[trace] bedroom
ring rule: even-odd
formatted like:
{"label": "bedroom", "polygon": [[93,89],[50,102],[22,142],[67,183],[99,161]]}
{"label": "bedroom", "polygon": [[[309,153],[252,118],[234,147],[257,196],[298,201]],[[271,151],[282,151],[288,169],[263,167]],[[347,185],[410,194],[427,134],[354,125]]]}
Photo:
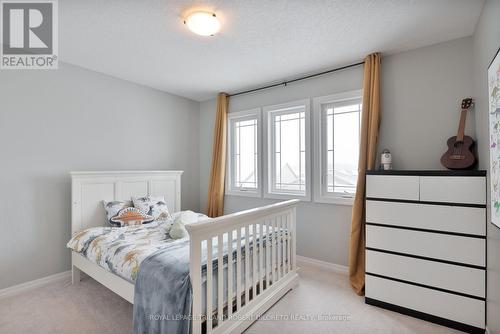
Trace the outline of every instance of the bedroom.
{"label": "bedroom", "polygon": [[[170,324],[191,326],[193,332],[227,332],[268,333],[276,331],[342,333],[428,333],[479,332],[500,333],[500,232],[492,215],[495,192],[490,153],[490,71],[497,62],[500,43],[500,0],[378,1],[124,1],[92,2],[77,0],[39,1],[35,3],[53,5],[28,11],[30,2],[2,1],[2,60],[0,70],[0,152],[3,158],[0,188],[0,251],[0,333],[67,333],[164,332]],[[164,197],[170,218],[128,230],[176,225],[182,242],[199,237],[200,244],[185,242],[184,266],[191,266],[187,296],[193,306],[181,314],[189,320],[164,319],[173,313],[151,312],[149,331],[137,326],[134,280],[112,272],[108,263],[100,265],[67,247],[70,238],[88,227],[103,226],[120,234],[107,218],[102,200],[127,202],[145,196]],[[475,163],[471,170],[448,171],[439,161],[447,149],[447,139],[456,135],[461,114],[466,115],[464,134],[476,140]],[[411,250],[374,253],[361,239],[383,229],[400,232],[408,238],[380,237],[388,246],[394,239],[419,248],[419,242],[434,242],[428,250],[443,243],[442,254],[410,256]],[[413,208],[427,205],[444,210],[419,222]],[[434,196],[466,196],[460,200],[423,199],[428,180]],[[391,152],[392,171],[379,171],[384,148]],[[402,212],[406,218],[387,228],[380,220]],[[50,53],[20,47],[37,41],[51,47]],[[472,96],[475,103],[462,114],[461,101]],[[123,210],[142,214],[147,223],[154,210]],[[215,261],[205,261],[210,237]],[[386,273],[371,273],[363,267],[378,265]],[[206,12],[200,27],[192,13]],[[361,218],[365,208],[380,221]],[[388,290],[405,291],[397,302]],[[243,138],[246,150],[240,154],[237,138]],[[373,285],[375,278],[383,281],[390,289]],[[364,115],[380,125],[368,128]],[[393,188],[406,194],[379,194]],[[51,34],[38,28],[49,21]],[[458,189],[448,179],[466,182]],[[187,210],[214,217],[210,221]],[[101,185],[86,190],[86,182]],[[374,209],[381,202],[394,205]],[[292,125],[278,131],[285,121]],[[399,275],[387,273],[395,267]],[[359,157],[360,148],[368,159]]]}

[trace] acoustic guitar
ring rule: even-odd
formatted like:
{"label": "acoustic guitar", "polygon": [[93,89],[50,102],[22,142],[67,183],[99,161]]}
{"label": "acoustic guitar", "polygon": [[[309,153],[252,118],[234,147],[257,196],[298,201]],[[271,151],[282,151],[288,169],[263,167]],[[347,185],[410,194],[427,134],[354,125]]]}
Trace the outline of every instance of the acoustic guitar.
{"label": "acoustic guitar", "polygon": [[462,100],[461,105],[461,113],[458,131],[457,135],[449,138],[447,141],[448,149],[441,158],[441,164],[448,169],[460,170],[458,169],[467,169],[473,167],[476,161],[476,158],[473,150],[475,143],[471,137],[464,135],[467,111],[473,106],[473,98],[467,98]]}

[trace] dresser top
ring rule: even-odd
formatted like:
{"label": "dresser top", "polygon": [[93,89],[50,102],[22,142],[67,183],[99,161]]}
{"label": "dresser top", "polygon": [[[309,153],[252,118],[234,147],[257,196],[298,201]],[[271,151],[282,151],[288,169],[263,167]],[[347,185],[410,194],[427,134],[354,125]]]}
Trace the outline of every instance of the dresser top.
{"label": "dresser top", "polygon": [[486,170],[373,170],[371,171],[366,171],[366,175],[401,175],[424,176],[486,176]]}

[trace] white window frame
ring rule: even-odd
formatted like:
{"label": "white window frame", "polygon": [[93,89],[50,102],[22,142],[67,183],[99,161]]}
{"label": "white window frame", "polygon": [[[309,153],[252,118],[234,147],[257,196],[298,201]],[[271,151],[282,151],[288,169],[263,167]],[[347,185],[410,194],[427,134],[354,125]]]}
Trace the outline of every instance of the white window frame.
{"label": "white window frame", "polygon": [[314,201],[320,203],[325,203],[345,205],[353,205],[355,194],[350,195],[337,193],[330,193],[326,192],[326,172],[323,167],[324,151],[326,143],[325,137],[326,135],[323,130],[322,106],[326,104],[347,102],[350,100],[355,100],[362,99],[362,90],[354,90],[346,92],[325,96],[317,97],[313,98],[314,136]]}
{"label": "white window frame", "polygon": [[[261,108],[252,109],[236,112],[232,112],[228,113],[227,126],[227,139],[226,176],[225,194],[227,195],[251,197],[262,197],[262,181],[263,179],[262,168],[262,115]],[[249,120],[247,119],[257,119],[257,189],[247,188],[235,187],[235,174],[234,159],[235,155],[234,138],[234,129],[233,125],[235,121]]]}
{"label": "white window frame", "polygon": [[[311,154],[310,131],[310,120],[311,100],[308,98],[280,104],[263,107],[264,125],[264,144],[265,150],[263,167],[265,165],[263,179],[265,180],[264,187],[264,198],[281,199],[299,199],[303,201],[311,201]],[[274,131],[271,123],[273,114],[277,113],[281,114],[285,114],[290,110],[299,107],[304,107],[305,117],[304,128],[305,132],[305,188],[306,186],[305,194],[301,194],[296,192],[281,191],[274,188],[273,172],[275,169],[274,139],[273,135]]]}

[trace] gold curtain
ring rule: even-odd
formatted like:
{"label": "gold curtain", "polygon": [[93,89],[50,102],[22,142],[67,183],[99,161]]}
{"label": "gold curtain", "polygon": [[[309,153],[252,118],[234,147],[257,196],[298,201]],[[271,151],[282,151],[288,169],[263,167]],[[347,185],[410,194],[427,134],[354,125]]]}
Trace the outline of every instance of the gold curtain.
{"label": "gold curtain", "polygon": [[219,93],[217,97],[217,107],[215,125],[214,129],[213,148],[211,170],[208,194],[207,215],[210,217],[217,217],[223,215],[224,211],[224,187],[225,179],[226,157],[226,144],[227,138],[226,134],[227,130],[227,113],[229,101],[229,96],[225,93]]}
{"label": "gold curtain", "polygon": [[352,220],[349,250],[349,277],[352,288],[359,295],[364,295],[365,275],[365,171],[375,169],[380,119],[381,118],[380,103],[380,65],[381,55],[378,53],[368,55],[365,59],[364,68],[361,132],[357,186],[357,188],[352,213]]}

